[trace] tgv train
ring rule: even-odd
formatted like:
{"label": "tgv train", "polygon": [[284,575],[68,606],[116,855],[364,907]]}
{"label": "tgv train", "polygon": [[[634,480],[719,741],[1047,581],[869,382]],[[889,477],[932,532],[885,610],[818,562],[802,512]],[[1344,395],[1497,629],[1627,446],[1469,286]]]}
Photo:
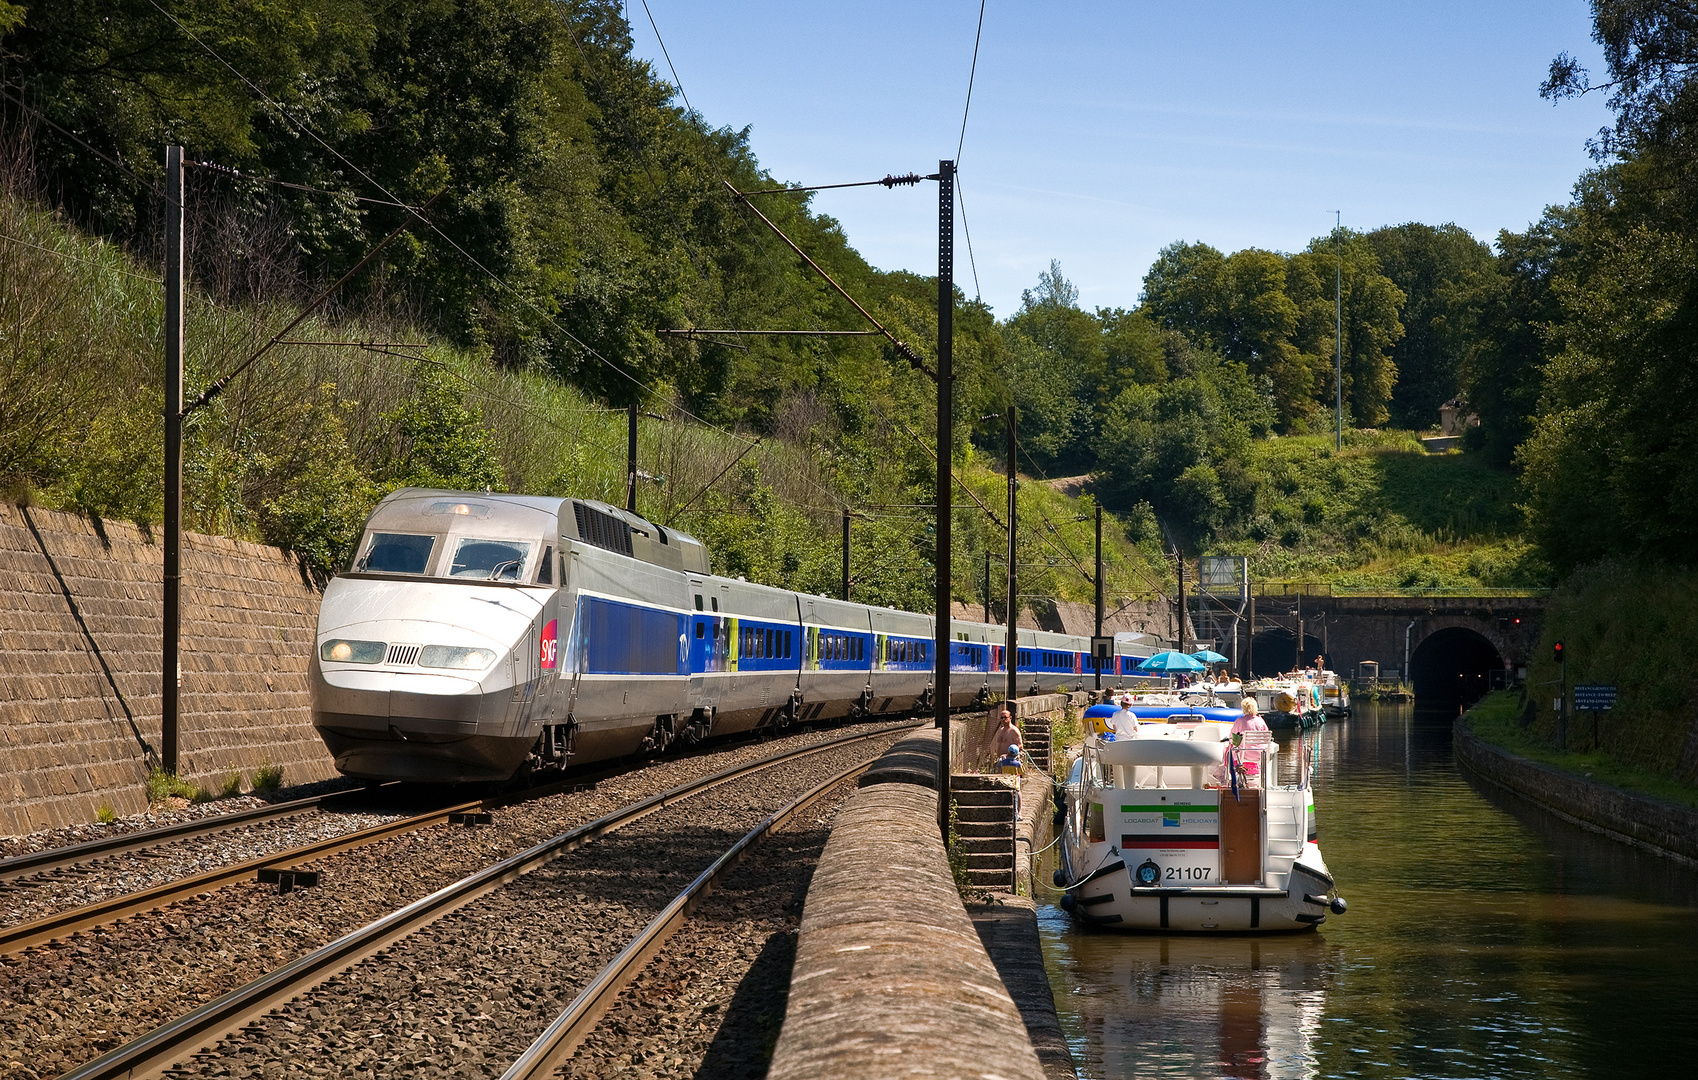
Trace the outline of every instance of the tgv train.
{"label": "tgv train", "polygon": [[[607,759],[684,741],[817,719],[911,711],[932,707],[934,618],[768,587],[710,574],[707,550],[694,538],[611,506],[583,500],[403,488],[382,500],[368,519],[348,571],[333,578],[325,590],[310,669],[313,721],[342,772],[359,778],[443,782],[506,780],[523,767]],[[951,707],[966,706],[1006,686],[1004,627],[959,621],[952,623]],[[1081,687],[1094,675],[1087,638],[1021,629],[1016,662],[1022,693]],[[1117,684],[1142,658],[1120,642],[1103,675]]]}

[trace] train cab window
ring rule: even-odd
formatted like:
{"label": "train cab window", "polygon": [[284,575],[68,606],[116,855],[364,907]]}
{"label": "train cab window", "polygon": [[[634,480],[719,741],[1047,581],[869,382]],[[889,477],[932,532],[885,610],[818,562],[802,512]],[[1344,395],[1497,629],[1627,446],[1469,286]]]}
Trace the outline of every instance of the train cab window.
{"label": "train cab window", "polygon": [[719,612],[719,606],[717,597],[710,597],[711,609],[715,612]]}
{"label": "train cab window", "polygon": [[704,610],[703,596],[697,593],[694,597],[694,607],[697,612]]}
{"label": "train cab window", "polygon": [[460,578],[513,581],[524,581],[526,565],[531,555],[532,545],[527,542],[473,538],[460,538],[456,543],[448,577]]}
{"label": "train cab window", "polygon": [[705,623],[697,620],[695,628],[695,637],[702,640],[705,636]]}
{"label": "train cab window", "polygon": [[435,536],[391,533],[374,533],[369,536],[364,551],[354,563],[353,570],[382,573],[423,574],[428,567],[436,540]]}
{"label": "train cab window", "polygon": [[552,570],[553,560],[552,556],[553,550],[552,546],[547,546],[539,563],[537,580],[539,584],[553,584],[553,574]]}

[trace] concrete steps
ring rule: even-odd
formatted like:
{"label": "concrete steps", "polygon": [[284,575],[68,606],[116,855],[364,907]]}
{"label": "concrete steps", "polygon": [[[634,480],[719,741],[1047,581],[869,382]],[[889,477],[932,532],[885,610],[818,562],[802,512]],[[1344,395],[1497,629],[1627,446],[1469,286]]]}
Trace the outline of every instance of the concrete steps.
{"label": "concrete steps", "polygon": [[955,804],[956,830],[961,850],[965,851],[969,878],[980,888],[1013,892],[1015,876],[1015,788],[998,776],[956,775],[951,778],[951,794]]}
{"label": "concrete steps", "polygon": [[1050,722],[1046,719],[1035,717],[1028,717],[1023,722],[1023,747],[1025,752],[1038,767],[1047,772],[1051,771],[1051,754],[1052,744]]}

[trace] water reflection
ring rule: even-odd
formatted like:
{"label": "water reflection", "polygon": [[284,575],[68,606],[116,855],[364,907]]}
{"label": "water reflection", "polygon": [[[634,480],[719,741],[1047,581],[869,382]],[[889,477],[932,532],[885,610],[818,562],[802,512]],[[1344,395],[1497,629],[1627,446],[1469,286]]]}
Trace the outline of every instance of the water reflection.
{"label": "water reflection", "polygon": [[1323,728],[1317,786],[1322,848],[1352,909],[1316,934],[1275,938],[1162,938],[1083,931],[1052,906],[1040,913],[1057,1002],[1084,1075],[1095,1077],[1584,1077],[1683,1071],[1698,1052],[1692,979],[1698,968],[1698,936],[1690,929],[1698,900],[1698,874],[1568,825],[1494,790],[1478,790],[1456,773],[1449,748],[1452,715],[1370,706]]}

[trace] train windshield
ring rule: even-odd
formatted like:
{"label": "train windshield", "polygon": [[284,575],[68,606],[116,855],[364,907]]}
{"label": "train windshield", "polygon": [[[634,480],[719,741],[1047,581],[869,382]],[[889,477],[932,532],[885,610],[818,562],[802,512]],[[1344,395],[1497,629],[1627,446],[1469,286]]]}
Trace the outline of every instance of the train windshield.
{"label": "train windshield", "polygon": [[453,555],[449,576],[453,578],[469,578],[511,581],[525,580],[526,570],[533,546],[529,542],[472,538],[458,539]]}
{"label": "train windshield", "polygon": [[364,551],[355,562],[354,570],[382,573],[425,574],[437,538],[429,535],[390,533],[371,533],[368,538]]}

